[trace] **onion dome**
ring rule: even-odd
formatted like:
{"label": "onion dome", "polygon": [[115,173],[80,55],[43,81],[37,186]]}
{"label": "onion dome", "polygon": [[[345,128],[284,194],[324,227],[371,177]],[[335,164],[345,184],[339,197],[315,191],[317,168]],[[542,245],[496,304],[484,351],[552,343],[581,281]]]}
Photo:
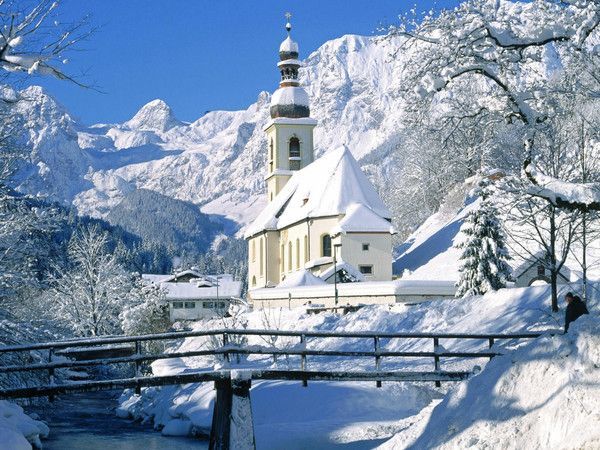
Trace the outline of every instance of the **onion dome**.
{"label": "onion dome", "polygon": [[279,58],[278,67],[281,75],[280,88],[274,93],[271,101],[270,112],[272,118],[284,117],[287,118],[301,118],[310,116],[308,96],[298,81],[298,70],[302,63],[298,59],[298,44],[290,37],[291,27],[289,20],[286,24],[288,36],[281,44],[279,50]]}

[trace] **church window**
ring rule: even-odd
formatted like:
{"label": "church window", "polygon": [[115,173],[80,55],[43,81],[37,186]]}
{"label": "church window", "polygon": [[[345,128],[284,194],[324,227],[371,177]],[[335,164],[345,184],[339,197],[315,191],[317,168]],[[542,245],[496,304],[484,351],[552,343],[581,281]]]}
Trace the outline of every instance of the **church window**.
{"label": "church window", "polygon": [[252,262],[255,262],[256,256],[255,242],[256,241],[252,240],[251,245],[251,258]]}
{"label": "church window", "polygon": [[273,145],[273,139],[270,140],[269,160],[269,171],[272,172],[273,170],[273,152],[274,154]]}
{"label": "church window", "polygon": [[299,170],[301,167],[300,143],[298,137],[292,137],[289,142],[289,164],[290,170]]}
{"label": "church window", "polygon": [[332,251],[331,253],[332,248],[331,241],[331,236],[327,234],[326,234],[322,236],[322,256],[327,256],[331,257],[332,255]]}
{"label": "church window", "polygon": [[254,275],[252,278],[252,286],[256,286],[256,278]]}
{"label": "church window", "polygon": [[282,274],[285,270],[284,266],[285,258],[284,259],[285,253],[285,247],[282,243],[280,253],[280,270]]}
{"label": "church window", "polygon": [[308,243],[308,237],[306,234],[304,237],[304,261],[307,262],[308,262],[309,258]]}
{"label": "church window", "polygon": [[299,238],[297,239],[296,240],[296,269],[298,270],[300,267],[300,242]]}
{"label": "church window", "polygon": [[264,245],[262,237],[260,240],[259,247],[259,272],[260,276],[262,276],[264,272]]}

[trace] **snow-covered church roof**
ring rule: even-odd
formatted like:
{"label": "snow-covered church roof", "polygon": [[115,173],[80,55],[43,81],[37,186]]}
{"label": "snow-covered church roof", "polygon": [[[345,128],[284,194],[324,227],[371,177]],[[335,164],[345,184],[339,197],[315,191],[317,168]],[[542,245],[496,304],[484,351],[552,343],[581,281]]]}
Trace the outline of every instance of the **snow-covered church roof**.
{"label": "snow-covered church roof", "polygon": [[[363,225],[361,231],[381,231],[383,221],[391,219],[390,213],[346,146],[343,146],[329,152],[306,167],[294,173],[282,190],[267,206],[248,228],[245,233],[246,239],[266,230],[277,230],[309,218],[313,218],[344,215],[358,214],[362,217],[369,217],[369,222]],[[388,221],[388,231],[390,226]]]}

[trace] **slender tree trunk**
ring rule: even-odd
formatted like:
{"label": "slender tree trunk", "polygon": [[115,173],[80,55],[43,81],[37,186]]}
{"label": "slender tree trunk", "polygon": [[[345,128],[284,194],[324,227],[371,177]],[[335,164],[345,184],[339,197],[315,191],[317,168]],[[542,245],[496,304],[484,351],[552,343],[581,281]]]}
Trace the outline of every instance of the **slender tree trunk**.
{"label": "slender tree trunk", "polygon": [[585,303],[587,300],[587,213],[584,211],[582,219],[582,281],[582,298]]}
{"label": "slender tree trunk", "polygon": [[558,304],[557,283],[558,279],[556,255],[556,225],[555,208],[551,205],[550,224],[550,253],[548,256],[550,259],[551,285],[551,308],[552,312],[559,312]]}

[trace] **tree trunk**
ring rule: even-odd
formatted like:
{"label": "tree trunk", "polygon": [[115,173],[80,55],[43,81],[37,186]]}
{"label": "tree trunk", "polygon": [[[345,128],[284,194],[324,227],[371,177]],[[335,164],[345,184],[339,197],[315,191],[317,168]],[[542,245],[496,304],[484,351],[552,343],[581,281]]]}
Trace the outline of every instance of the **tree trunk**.
{"label": "tree trunk", "polygon": [[558,278],[556,258],[556,219],[555,214],[556,212],[554,207],[550,206],[551,210],[550,219],[550,253],[548,256],[550,260],[551,284],[551,308],[552,312],[559,312],[558,303],[557,284]]}
{"label": "tree trunk", "polygon": [[582,298],[585,303],[587,300],[587,213],[584,211],[582,219],[582,281]]}

